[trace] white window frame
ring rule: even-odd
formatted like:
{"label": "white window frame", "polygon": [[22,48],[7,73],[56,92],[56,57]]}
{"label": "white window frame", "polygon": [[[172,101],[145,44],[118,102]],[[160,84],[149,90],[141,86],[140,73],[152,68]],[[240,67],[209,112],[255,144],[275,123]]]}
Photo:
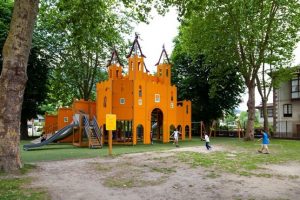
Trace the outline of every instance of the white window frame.
{"label": "white window frame", "polygon": [[292,117],[292,113],[294,112],[292,112],[293,108],[292,110],[292,104],[284,104],[283,107],[283,116],[286,117]]}
{"label": "white window frame", "polygon": [[64,121],[66,124],[69,120],[68,119],[68,117],[64,117]]}
{"label": "white window frame", "polygon": [[126,104],[125,103],[125,98],[120,98],[119,103],[122,105]]}
{"label": "white window frame", "polygon": [[138,99],[138,105],[141,106],[142,104],[142,99],[140,99],[142,98]]}
{"label": "white window frame", "polygon": [[155,102],[155,103],[159,103],[160,101],[160,94],[155,94],[155,100],[154,98]]}

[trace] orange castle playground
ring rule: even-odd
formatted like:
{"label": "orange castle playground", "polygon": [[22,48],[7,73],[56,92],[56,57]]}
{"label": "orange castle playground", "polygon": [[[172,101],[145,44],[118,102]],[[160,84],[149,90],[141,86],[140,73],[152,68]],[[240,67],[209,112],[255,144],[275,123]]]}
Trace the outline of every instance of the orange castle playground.
{"label": "orange castle playground", "polygon": [[23,149],[28,149],[41,146],[54,141],[65,142],[70,142],[77,146],[101,147],[103,143],[107,143],[108,133],[106,129],[106,114],[116,114],[116,129],[112,135],[113,143],[125,143],[134,145],[138,143],[151,144],[151,130],[154,142],[161,142],[166,143],[170,141],[170,137],[176,127],[181,132],[180,139],[184,140],[191,139],[191,102],[186,100],[182,101],[177,101],[177,89],[175,85],[171,85],[171,66],[169,62],[168,55],[163,47],[157,66],[157,71],[155,75],[150,75],[144,63],[144,56],[142,52],[138,40],[137,35],[128,56],[128,63],[127,74],[123,73],[124,69],[118,57],[117,51],[114,50],[108,65],[108,80],[96,84],[96,102],[79,100],[75,100],[71,108],[60,108],[57,115],[45,115],[45,133],[49,135],[47,139],[39,144],[25,145]]}

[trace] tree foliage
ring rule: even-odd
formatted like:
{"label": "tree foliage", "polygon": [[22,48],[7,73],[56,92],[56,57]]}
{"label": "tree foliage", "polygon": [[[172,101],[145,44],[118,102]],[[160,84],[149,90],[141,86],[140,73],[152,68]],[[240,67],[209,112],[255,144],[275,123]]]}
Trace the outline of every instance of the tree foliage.
{"label": "tree foliage", "polygon": [[299,39],[298,31],[300,26],[299,19],[300,5],[299,1],[293,0],[252,0],[246,1],[242,0],[222,1],[200,0],[195,0],[185,4],[178,5],[184,7],[183,12],[183,23],[189,24],[183,31],[185,36],[184,40],[190,52],[196,55],[200,52],[209,57],[207,59],[231,63],[232,66],[238,66],[237,71],[241,74],[248,89],[249,97],[247,104],[248,106],[248,121],[246,139],[253,139],[253,131],[255,115],[255,81],[257,74],[263,63],[271,63],[277,66],[284,66],[291,60],[294,47]]}
{"label": "tree foliage", "polygon": [[207,123],[212,120],[220,118],[226,113],[230,113],[240,102],[240,94],[243,90],[243,83],[238,72],[237,74],[234,66],[227,65],[226,63],[219,63],[213,60],[208,60],[207,55],[199,54],[196,56],[192,56],[181,47],[188,45],[181,40],[181,37],[186,37],[181,34],[176,40],[174,50],[171,57],[173,63],[174,63],[172,71],[172,82],[177,84],[178,90],[178,95],[179,99],[188,99],[192,101],[193,109],[193,121],[203,121]]}
{"label": "tree foliage", "polygon": [[[27,81],[25,90],[24,94],[24,98],[22,106],[21,119],[21,137],[25,139],[28,135],[27,130],[27,120],[35,117],[40,111],[39,106],[44,100],[46,96],[47,90],[46,83],[48,75],[49,57],[44,51],[46,44],[44,44],[42,40],[43,36],[36,31],[33,36],[33,44],[32,48],[30,52],[27,70],[28,81]],[[0,2],[0,21],[2,29],[0,29],[0,49],[2,50],[3,46],[9,30],[9,25],[11,18],[13,6],[13,2]],[[0,53],[0,72],[2,68],[2,56]]]}
{"label": "tree foliage", "polygon": [[106,78],[106,68],[107,60],[110,56],[113,48],[118,49],[120,54],[124,56],[126,43],[124,37],[131,34],[132,27],[129,25],[137,20],[146,21],[147,15],[151,8],[151,3],[147,3],[143,1],[138,1],[92,0],[46,0],[41,3],[38,25],[39,29],[47,33],[45,40],[49,40],[51,44],[48,49],[49,53],[56,57],[52,64],[51,77],[49,81],[49,92],[47,100],[48,107],[52,105],[58,106],[71,104],[74,98],[87,100],[95,98],[95,87],[96,83]]}
{"label": "tree foliage", "polygon": [[51,41],[48,49],[49,53],[55,58],[52,63],[51,78],[49,82],[49,88],[48,103],[61,101],[62,105],[69,105],[73,100],[73,98],[83,99],[87,100],[91,98],[95,83],[103,78],[102,71],[98,68],[106,65],[104,61],[108,54],[110,48],[115,40],[116,43],[121,40],[121,34],[117,31],[122,30],[122,25],[119,30],[117,25],[119,19],[116,14],[112,12],[112,1],[91,0],[85,1],[67,1],[49,0],[41,3],[40,14],[38,22],[38,29],[48,34],[45,40]]}
{"label": "tree foliage", "polygon": [[7,38],[12,12],[13,7],[13,3],[9,1],[1,1],[0,4],[0,51],[0,72],[1,72],[3,60],[2,51],[2,49],[4,45],[5,39]]}
{"label": "tree foliage", "polygon": [[23,139],[28,136],[27,125],[27,120],[35,118],[37,114],[44,114],[40,107],[43,104],[47,94],[47,84],[49,68],[49,62],[51,61],[51,57],[44,52],[45,44],[39,43],[40,35],[34,33],[33,40],[33,45],[29,55],[28,67],[27,68],[28,79],[25,90],[24,94],[24,98],[22,106],[21,121],[21,135]]}

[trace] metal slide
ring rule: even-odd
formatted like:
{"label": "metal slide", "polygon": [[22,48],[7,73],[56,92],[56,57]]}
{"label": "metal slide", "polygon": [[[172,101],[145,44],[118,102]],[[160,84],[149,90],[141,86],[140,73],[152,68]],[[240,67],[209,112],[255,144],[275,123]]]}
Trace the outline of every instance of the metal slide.
{"label": "metal slide", "polygon": [[25,144],[23,147],[24,150],[28,150],[34,148],[40,147],[48,144],[52,142],[57,141],[63,139],[71,134],[74,126],[77,126],[73,123],[68,125],[56,132],[56,133],[46,140],[40,143],[34,144]]}

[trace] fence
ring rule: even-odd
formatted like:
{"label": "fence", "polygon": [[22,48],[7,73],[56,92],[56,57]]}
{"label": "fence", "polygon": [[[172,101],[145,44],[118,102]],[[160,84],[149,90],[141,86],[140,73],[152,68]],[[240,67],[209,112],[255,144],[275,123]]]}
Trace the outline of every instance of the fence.
{"label": "fence", "polygon": [[276,131],[273,136],[279,138],[300,138],[300,131],[298,130],[300,126],[300,124],[296,124],[296,123],[292,121],[288,121],[286,120],[284,121],[277,121],[276,124]]}
{"label": "fence", "polygon": [[[297,139],[300,139],[300,121],[298,125],[296,122],[295,122],[284,120],[286,121],[277,121],[276,132],[272,133],[272,137],[277,138]],[[238,132],[236,129],[232,130],[229,129],[225,130],[219,127],[216,127],[215,132],[216,130],[216,136],[234,137],[238,137]],[[192,123],[192,135],[195,136],[200,136],[200,125],[197,123]],[[260,137],[260,127],[259,129],[255,129],[255,134],[254,132],[255,137]],[[241,130],[241,136],[246,131],[244,127],[246,126],[244,125]]]}

